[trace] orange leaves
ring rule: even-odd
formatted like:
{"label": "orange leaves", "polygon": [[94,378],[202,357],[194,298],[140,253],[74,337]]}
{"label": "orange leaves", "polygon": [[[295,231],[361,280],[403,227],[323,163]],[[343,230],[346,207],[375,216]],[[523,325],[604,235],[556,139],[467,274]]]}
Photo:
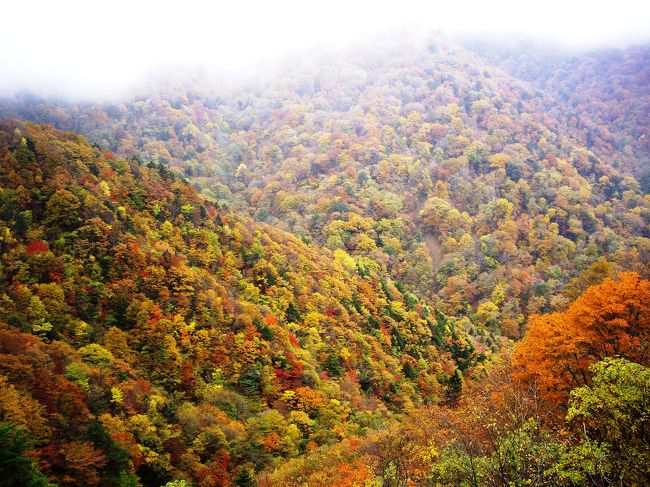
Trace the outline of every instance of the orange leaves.
{"label": "orange leaves", "polygon": [[269,487],[277,485],[282,485],[287,487],[308,485],[313,486],[331,486],[354,487],[364,485],[375,478],[368,456],[362,451],[366,442],[353,439],[347,439],[328,448],[318,448],[311,442],[307,444],[308,457],[289,460],[283,463],[271,474],[258,477],[258,486],[263,487]]}
{"label": "orange leaves", "polygon": [[94,448],[93,443],[89,441],[72,441],[60,445],[59,453],[62,457],[63,467],[67,474],[63,476],[63,480],[71,485],[82,485],[89,486],[96,485],[101,481],[98,472],[107,462],[106,456],[101,452]]}
{"label": "orange leaves", "polygon": [[579,375],[574,375],[579,370],[576,363],[578,350],[574,333],[566,325],[566,317],[561,313],[553,313],[546,315],[533,315],[529,320],[528,331],[524,339],[519,345],[513,359],[515,365],[524,365],[520,377],[527,381],[536,382],[545,395],[556,403],[567,397],[570,390],[575,387],[584,383]]}
{"label": "orange leaves", "polygon": [[269,452],[273,452],[280,451],[281,447],[279,443],[280,439],[280,435],[276,432],[272,432],[262,440],[262,445],[263,449]]}
{"label": "orange leaves", "polygon": [[620,275],[618,282],[609,280],[598,286],[591,287],[570,307],[569,312],[577,328],[581,332],[583,341],[590,354],[599,359],[609,356],[621,355],[644,364],[648,359],[648,339],[650,331],[650,281],[640,279],[636,273],[625,273]]}
{"label": "orange leaves", "polygon": [[44,408],[26,392],[21,391],[14,387],[14,385],[9,383],[7,377],[0,375],[0,421],[9,421],[23,427],[27,428],[33,438],[40,442],[45,440],[49,437],[51,432],[44,417]]}
{"label": "orange leaves", "polygon": [[513,363],[519,367],[518,377],[526,383],[536,383],[546,399],[557,404],[565,403],[571,389],[589,383],[588,366],[608,356],[622,356],[641,363],[648,363],[648,341],[650,330],[650,281],[641,279],[636,273],[622,273],[616,281],[608,280],[597,286],[592,286],[563,313],[531,316],[526,334],[513,356]]}
{"label": "orange leaves", "polygon": [[299,387],[295,389],[296,404],[296,408],[300,409],[312,414],[316,413],[321,408],[327,403],[327,397],[323,392],[307,387]]}
{"label": "orange leaves", "polygon": [[269,315],[264,318],[264,321],[267,326],[277,326],[278,324],[278,322],[274,315]]}
{"label": "orange leaves", "polygon": [[339,463],[335,465],[327,467],[317,475],[315,475],[312,481],[315,485],[336,485],[342,487],[354,487],[362,485],[373,478],[372,473],[366,464],[361,460],[355,460],[354,462],[348,463]]}

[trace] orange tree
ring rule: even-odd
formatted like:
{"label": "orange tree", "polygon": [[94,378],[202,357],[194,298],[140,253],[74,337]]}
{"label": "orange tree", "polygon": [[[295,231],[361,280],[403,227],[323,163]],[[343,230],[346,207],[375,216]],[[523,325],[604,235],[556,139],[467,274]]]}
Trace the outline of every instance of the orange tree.
{"label": "orange tree", "polygon": [[530,316],[526,335],[518,345],[513,355],[513,362],[518,368],[518,378],[528,383],[536,383],[544,398],[558,405],[565,404],[571,390],[590,383],[589,365],[608,357],[620,356],[647,366],[648,360],[648,341],[650,329],[650,281],[641,278],[635,273],[621,273],[616,280],[608,280],[599,285],[590,287],[564,312]]}

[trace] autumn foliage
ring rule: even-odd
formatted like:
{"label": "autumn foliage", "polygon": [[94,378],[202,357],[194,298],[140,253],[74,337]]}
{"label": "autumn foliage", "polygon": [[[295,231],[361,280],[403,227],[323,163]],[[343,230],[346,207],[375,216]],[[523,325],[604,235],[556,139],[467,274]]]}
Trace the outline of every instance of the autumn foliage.
{"label": "autumn foliage", "polygon": [[526,335],[518,345],[513,356],[513,363],[520,368],[518,375],[521,380],[536,384],[545,397],[555,403],[565,403],[571,389],[590,383],[588,369],[590,365],[607,357],[622,357],[645,365],[649,363],[650,313],[650,281],[640,278],[636,273],[623,273],[615,280],[608,280],[599,285],[591,287],[564,312],[532,316],[529,321]]}
{"label": "autumn foliage", "polygon": [[406,291],[369,260],[359,260],[342,250],[332,252],[311,246],[278,229],[254,222],[204,199],[162,166],[148,167],[100,152],[75,135],[32,124],[3,122],[0,132],[0,243],[3,270],[0,281],[0,420],[26,429],[34,443],[34,455],[47,477],[64,485],[120,485],[138,480],[149,486],[182,477],[200,486],[230,485],[232,479],[356,435],[404,409],[442,399],[449,379],[460,367],[467,375],[483,359],[463,322],[433,310],[426,299]]}
{"label": "autumn foliage", "polygon": [[269,486],[560,485],[650,485],[647,432],[650,292],[650,175],[647,171],[647,48],[630,49],[625,56],[598,55],[511,66],[538,53],[512,53],[501,60],[481,50],[483,58],[434,35],[428,39],[406,39],[295,64],[282,75],[227,89],[211,80],[172,76],[121,102],[76,103],[21,95],[0,99],[0,165],[0,439],[0,485],[10,469],[26,485],[153,487]]}

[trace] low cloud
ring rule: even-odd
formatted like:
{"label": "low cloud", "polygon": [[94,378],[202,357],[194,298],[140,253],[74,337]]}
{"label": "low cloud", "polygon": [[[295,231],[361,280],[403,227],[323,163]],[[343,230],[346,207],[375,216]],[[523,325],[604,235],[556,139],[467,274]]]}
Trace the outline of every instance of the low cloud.
{"label": "low cloud", "polygon": [[617,2],[552,0],[541,2],[505,1],[448,2],[386,1],[260,1],[214,2],[187,0],[177,2],[124,0],[108,1],[23,1],[3,5],[3,24],[0,28],[0,94],[29,90],[40,94],[83,98],[119,96],[155,69],[197,67],[216,72],[249,74],[286,57],[305,55],[310,49],[326,47],[332,49],[365,42],[380,34],[389,35],[397,29],[420,32],[435,31],[454,36],[469,35],[498,40],[521,37],[569,48],[621,47],[650,41],[650,8],[637,0],[621,0]]}

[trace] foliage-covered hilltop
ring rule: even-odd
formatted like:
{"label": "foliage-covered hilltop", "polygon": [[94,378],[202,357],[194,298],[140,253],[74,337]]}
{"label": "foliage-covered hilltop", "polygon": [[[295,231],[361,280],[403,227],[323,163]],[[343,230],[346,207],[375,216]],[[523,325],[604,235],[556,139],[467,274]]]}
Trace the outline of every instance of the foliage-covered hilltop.
{"label": "foliage-covered hilltop", "polygon": [[60,485],[137,485],[160,485],[173,478],[185,478],[200,486],[227,485],[235,478],[250,478],[250,472],[385,424],[393,413],[429,402],[453,400],[460,391],[462,377],[482,358],[461,327],[383,274],[379,265],[367,258],[310,246],[283,231],[238,216],[198,197],[194,189],[158,165],[147,167],[93,147],[77,135],[27,123],[2,122],[0,136],[0,421],[11,422],[14,429],[0,431],[5,439],[28,432],[40,470]]}
{"label": "foliage-covered hilltop", "polygon": [[466,317],[466,327],[487,335],[482,344],[491,348],[494,333],[518,338],[529,314],[564,309],[576,292],[565,294],[572,280],[595,264],[615,269],[642,269],[648,260],[650,205],[631,169],[616,156],[624,150],[593,142],[600,137],[571,121],[571,113],[554,95],[508,75],[461,47],[437,38],[322,57],[314,63],[297,63],[267,81],[229,91],[205,80],[173,80],[121,104],[58,105],[47,101],[4,101],[5,112],[79,131],[93,141],[124,156],[165,163],[189,179],[204,194],[249,213],[255,218],[327,247],[371,259],[411,291],[426,296],[445,313]]}

